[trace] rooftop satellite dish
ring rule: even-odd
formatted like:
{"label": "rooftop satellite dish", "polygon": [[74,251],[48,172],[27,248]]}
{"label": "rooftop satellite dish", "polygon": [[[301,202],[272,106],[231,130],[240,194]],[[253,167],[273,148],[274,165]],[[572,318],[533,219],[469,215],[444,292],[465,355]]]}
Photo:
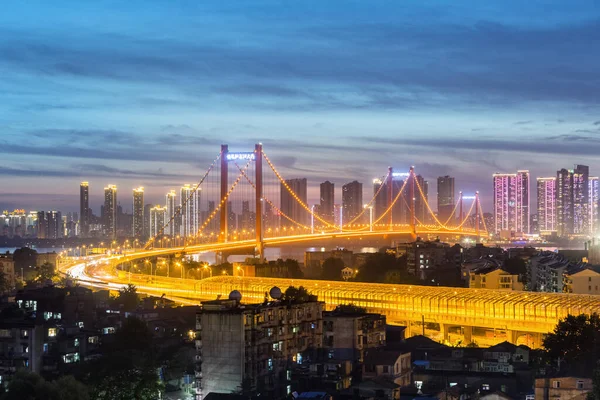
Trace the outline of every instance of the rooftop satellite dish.
{"label": "rooftop satellite dish", "polygon": [[239,302],[242,298],[242,294],[237,290],[233,290],[229,295],[229,300],[235,300]]}
{"label": "rooftop satellite dish", "polygon": [[270,297],[277,300],[281,299],[282,295],[282,293],[281,289],[275,286],[276,287],[271,288],[269,292]]}

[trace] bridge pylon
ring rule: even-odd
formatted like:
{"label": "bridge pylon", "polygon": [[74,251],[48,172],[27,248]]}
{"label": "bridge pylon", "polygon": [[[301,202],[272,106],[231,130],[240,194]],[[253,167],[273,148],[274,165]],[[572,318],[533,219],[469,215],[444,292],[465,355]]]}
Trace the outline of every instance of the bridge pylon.
{"label": "bridge pylon", "polygon": [[410,230],[413,240],[416,240],[417,237],[416,230],[415,203],[416,202],[415,193],[415,181],[414,166],[411,166],[409,175],[410,185]]}
{"label": "bridge pylon", "polygon": [[[221,169],[220,192],[220,197],[221,201],[227,198],[228,192],[228,161],[227,157],[228,153],[228,145],[222,143],[221,148],[221,152],[220,165]],[[228,217],[229,213],[228,206],[228,201],[224,201],[220,209],[220,221],[219,242],[227,242],[228,238]]]}
{"label": "bridge pylon", "polygon": [[263,212],[262,208],[263,196],[263,180],[262,163],[263,159],[262,150],[262,144],[260,143],[255,145],[255,187],[256,185],[255,194],[255,205],[256,225],[255,229],[256,237],[256,255],[262,263],[264,257],[264,249],[263,226]]}
{"label": "bridge pylon", "polygon": [[390,166],[388,169],[388,173],[386,185],[387,187],[387,206],[389,214],[388,218],[389,222],[389,230],[392,231],[393,229],[393,211],[392,207],[393,201],[393,168]]}
{"label": "bridge pylon", "polygon": [[479,191],[476,191],[475,196],[475,205],[476,225],[476,242],[479,243],[480,239],[480,223],[479,202]]}

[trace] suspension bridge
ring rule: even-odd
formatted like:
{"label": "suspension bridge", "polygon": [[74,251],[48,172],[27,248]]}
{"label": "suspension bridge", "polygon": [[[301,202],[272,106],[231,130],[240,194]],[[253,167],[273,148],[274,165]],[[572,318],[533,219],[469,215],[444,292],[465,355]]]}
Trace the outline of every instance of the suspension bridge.
{"label": "suspension bridge", "polygon": [[[237,276],[216,276],[198,280],[168,277],[152,277],[145,274],[131,273],[131,266],[139,260],[156,259],[160,256],[177,256],[202,252],[247,252],[262,260],[266,246],[280,246],[286,244],[307,244],[374,239],[403,238],[409,242],[419,236],[473,237],[478,241],[489,236],[477,192],[472,196],[460,196],[450,215],[442,221],[432,210],[428,202],[426,182],[412,167],[407,171],[395,171],[391,168],[374,183],[372,198],[363,204],[361,199],[353,199],[356,207],[341,208],[339,217],[307,205],[306,180],[285,180],[261,146],[257,144],[252,152],[230,152],[227,145],[222,145],[221,150],[197,184],[190,186],[181,199],[181,207],[155,221],[152,237],[141,248],[123,255],[108,256],[95,262],[99,267],[88,268],[86,264],[71,265],[67,270],[86,285],[116,289],[127,283],[135,283],[142,292],[196,301],[225,296],[233,289],[240,290],[247,301],[260,301],[271,286],[304,285],[317,294],[328,308],[350,302],[387,316],[390,323],[407,325],[409,335],[424,333],[445,342],[460,336],[465,343],[474,340],[483,345],[507,340],[536,347],[540,345],[542,335],[552,330],[555,324],[569,313],[592,312],[600,310],[600,296],[511,292],[492,290],[299,280]],[[237,219],[232,209],[237,204],[242,204],[241,214]],[[115,271],[114,266],[127,264],[129,271]]]}

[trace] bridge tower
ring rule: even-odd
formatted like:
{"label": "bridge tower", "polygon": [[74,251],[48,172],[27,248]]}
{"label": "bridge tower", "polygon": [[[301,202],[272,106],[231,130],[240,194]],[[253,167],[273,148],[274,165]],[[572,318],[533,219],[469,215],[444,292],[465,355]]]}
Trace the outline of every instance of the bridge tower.
{"label": "bridge tower", "polygon": [[[459,224],[461,224],[463,220],[463,193],[461,190],[459,193]],[[462,231],[462,224],[459,229],[459,231]]]}
{"label": "bridge tower", "polygon": [[260,143],[255,145],[255,183],[256,187],[255,194],[256,218],[255,216],[256,224],[255,230],[256,236],[256,250],[258,258],[261,262],[264,258],[263,224],[263,212],[262,207],[263,197],[263,183],[262,162],[263,158],[262,153],[262,144]]}
{"label": "bridge tower", "polygon": [[475,196],[475,205],[476,223],[475,221],[476,229],[476,241],[478,244],[480,237],[480,225],[479,204],[479,191],[476,191]]}
{"label": "bridge tower", "polygon": [[[221,152],[220,165],[221,169],[220,192],[220,197],[221,201],[226,198],[228,191],[228,145],[222,143],[221,148]],[[228,238],[228,220],[229,214],[228,205],[228,201],[224,201],[220,209],[220,221],[219,242],[227,242]]]}
{"label": "bridge tower", "polygon": [[416,178],[414,172],[414,166],[411,166],[409,175],[410,185],[410,223],[409,221],[411,235],[415,241],[417,236],[416,233],[416,227],[415,208],[415,204],[416,200],[415,195],[415,180]]}
{"label": "bridge tower", "polygon": [[389,219],[389,230],[392,231],[393,229],[393,211],[392,207],[393,199],[393,168],[390,166],[388,169],[388,173],[386,185],[387,187],[387,207],[389,214],[388,221]]}

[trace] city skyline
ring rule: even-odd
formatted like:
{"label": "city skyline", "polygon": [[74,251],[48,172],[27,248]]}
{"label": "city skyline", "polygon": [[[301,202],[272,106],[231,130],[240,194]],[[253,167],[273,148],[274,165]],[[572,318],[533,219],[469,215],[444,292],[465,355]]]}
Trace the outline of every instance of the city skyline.
{"label": "city skyline", "polygon": [[[329,179],[338,187],[355,179],[366,186],[391,164],[396,170],[407,170],[411,164],[430,183],[439,176],[456,176],[457,187],[466,192],[480,191],[484,208],[490,211],[492,194],[489,177],[492,173],[528,169],[533,177],[552,175],[558,165],[589,164],[591,172],[600,169],[600,143],[594,135],[600,132],[600,118],[596,112],[599,55],[590,51],[600,34],[595,5],[593,1],[549,6],[537,2],[490,4],[463,1],[458,3],[385,4],[373,7],[358,3],[302,3],[283,6],[270,2],[221,6],[216,4],[140,7],[136,1],[110,8],[70,7],[68,2],[11,4],[12,12],[1,15],[3,60],[0,64],[0,115],[5,165],[0,171],[0,205],[5,208],[78,210],[79,197],[71,188],[87,179],[97,188],[113,183],[126,190],[143,185],[147,199],[159,199],[167,190],[188,182],[196,183],[225,136],[234,150],[249,151],[253,143],[262,141],[287,179],[305,177],[316,184]],[[308,202],[315,203],[319,195],[317,185],[309,184]],[[90,204],[96,209],[101,193],[90,190]],[[76,31],[78,41],[67,40]],[[558,63],[556,54],[570,63]]]}

